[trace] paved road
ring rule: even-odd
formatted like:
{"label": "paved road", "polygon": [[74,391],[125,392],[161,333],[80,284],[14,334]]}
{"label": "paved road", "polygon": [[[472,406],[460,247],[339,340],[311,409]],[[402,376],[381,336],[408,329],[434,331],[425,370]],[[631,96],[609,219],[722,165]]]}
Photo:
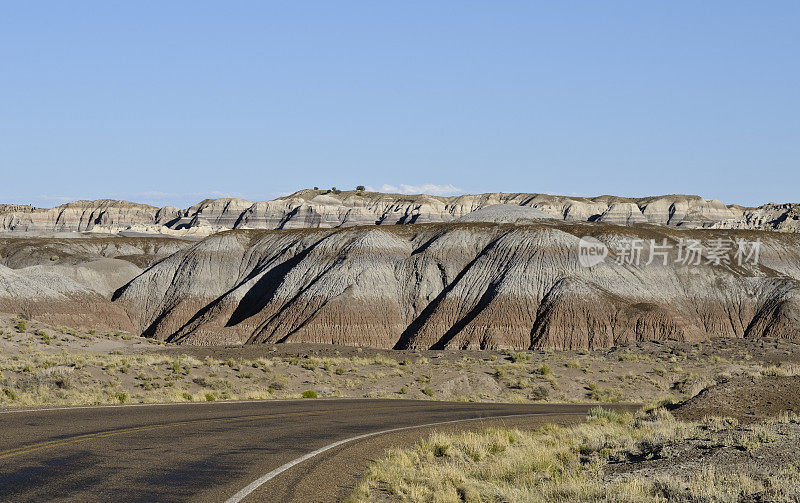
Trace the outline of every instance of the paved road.
{"label": "paved road", "polygon": [[[535,416],[507,418],[503,421],[577,419],[587,412],[588,406],[575,405],[481,404],[394,400],[307,400],[299,401],[227,402],[185,404],[78,408],[20,411],[0,411],[0,501],[216,501],[223,502],[260,477],[306,454],[340,440],[382,430],[447,421],[526,414]],[[332,501],[337,486],[352,484],[369,459],[363,452],[378,456],[389,439],[409,438],[412,429],[359,440],[334,448],[283,472],[248,495],[243,501]],[[310,483],[305,474],[315,473]],[[413,430],[419,435],[425,429]]]}

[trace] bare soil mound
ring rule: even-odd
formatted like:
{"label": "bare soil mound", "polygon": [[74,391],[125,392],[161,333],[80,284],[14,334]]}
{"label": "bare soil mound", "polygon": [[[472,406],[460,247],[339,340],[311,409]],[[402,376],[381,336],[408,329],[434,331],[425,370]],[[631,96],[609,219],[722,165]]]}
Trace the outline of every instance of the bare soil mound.
{"label": "bare soil mound", "polygon": [[800,376],[764,376],[762,377],[736,377],[722,383],[708,387],[672,411],[675,416],[684,420],[699,420],[706,416],[716,416],[733,417],[742,422],[750,423],[777,416],[784,412],[800,413]]}

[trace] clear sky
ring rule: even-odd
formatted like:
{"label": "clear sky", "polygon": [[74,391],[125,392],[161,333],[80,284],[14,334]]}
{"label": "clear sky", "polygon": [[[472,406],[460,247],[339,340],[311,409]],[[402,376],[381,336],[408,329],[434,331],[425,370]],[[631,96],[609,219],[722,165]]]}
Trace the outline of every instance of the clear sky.
{"label": "clear sky", "polygon": [[203,198],[226,194],[262,200],[309,186],[351,188],[359,184],[414,192],[428,183],[427,191],[447,194],[495,191],[637,196],[687,192],[743,204],[800,201],[800,11],[799,1],[474,1],[321,1],[317,2],[87,1],[0,2],[0,201],[52,206],[68,200],[106,197],[184,206]]}

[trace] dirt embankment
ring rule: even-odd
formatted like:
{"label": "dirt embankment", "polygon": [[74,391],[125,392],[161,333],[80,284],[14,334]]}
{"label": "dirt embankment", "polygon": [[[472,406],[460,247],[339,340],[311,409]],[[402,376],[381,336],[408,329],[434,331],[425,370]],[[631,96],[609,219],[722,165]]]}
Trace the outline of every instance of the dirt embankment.
{"label": "dirt embankment", "polygon": [[705,389],[695,396],[676,408],[673,412],[676,417],[685,420],[699,420],[707,416],[720,416],[737,418],[740,422],[751,423],[778,416],[785,413],[800,413],[800,376],[739,376]]}

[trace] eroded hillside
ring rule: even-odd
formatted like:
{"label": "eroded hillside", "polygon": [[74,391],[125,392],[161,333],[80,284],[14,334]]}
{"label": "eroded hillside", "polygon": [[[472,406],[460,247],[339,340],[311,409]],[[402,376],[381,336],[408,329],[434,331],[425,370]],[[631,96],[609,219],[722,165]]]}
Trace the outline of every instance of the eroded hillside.
{"label": "eroded hillside", "polygon": [[[639,340],[701,340],[711,337],[797,337],[799,332],[800,236],[792,234],[723,230],[682,230],[665,227],[627,227],[542,220],[535,224],[461,223],[284,231],[233,231],[217,234],[180,251],[150,268],[117,292],[112,305],[125,310],[134,328],[154,338],[194,344],[231,344],[296,341],[404,348],[597,348]],[[647,246],[641,265],[622,260],[620,244],[633,240],[654,241],[670,250],[647,266]],[[579,242],[583,236],[593,236],[609,248],[609,257],[593,267],[583,267],[579,260]],[[718,240],[759,242],[759,257],[739,264],[736,246],[714,258],[712,245]],[[696,239],[703,248],[697,264],[679,262],[682,242]]]}
{"label": "eroded hillside", "polygon": [[19,315],[49,323],[77,327],[128,330],[133,329],[126,312],[110,302],[110,298],[114,292],[140,274],[146,268],[191,244],[187,241],[167,238],[80,237],[76,238],[0,238],[0,312]]}
{"label": "eroded hillside", "polygon": [[[145,237],[9,238],[0,240],[0,311],[58,325],[126,330],[163,340],[195,344],[233,344],[297,341],[395,348],[602,348],[633,341],[673,339],[692,342],[713,337],[797,337],[799,324],[800,238],[799,234],[727,229],[697,229],[655,225],[622,226],[604,223],[564,222],[533,208],[489,206],[455,222],[407,225],[343,227],[332,229],[228,230],[198,241]],[[589,268],[580,262],[581,238],[594,237],[609,255]],[[758,243],[758,255],[742,262],[736,243]],[[639,242],[641,259],[634,264],[622,245]],[[696,243],[696,260],[687,261],[685,243]],[[721,240],[729,244],[722,254],[713,245]]]}

